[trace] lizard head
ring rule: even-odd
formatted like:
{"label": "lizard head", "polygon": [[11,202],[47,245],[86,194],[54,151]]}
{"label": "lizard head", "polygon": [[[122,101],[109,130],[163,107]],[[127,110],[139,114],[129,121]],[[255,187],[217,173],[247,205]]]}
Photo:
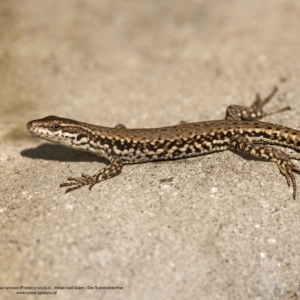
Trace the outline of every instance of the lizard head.
{"label": "lizard head", "polygon": [[83,123],[78,122],[70,119],[62,118],[55,116],[49,116],[44,118],[35,120],[28,122],[27,126],[27,130],[31,133],[43,139],[66,146],[72,147],[76,148],[77,144],[82,143],[84,138],[88,138],[89,133],[86,129]]}

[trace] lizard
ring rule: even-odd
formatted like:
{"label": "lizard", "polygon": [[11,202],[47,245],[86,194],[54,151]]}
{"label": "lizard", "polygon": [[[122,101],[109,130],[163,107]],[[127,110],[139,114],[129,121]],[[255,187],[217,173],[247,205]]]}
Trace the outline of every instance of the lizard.
{"label": "lizard", "polygon": [[121,173],[124,164],[128,164],[164,160],[169,160],[192,157],[228,150],[236,150],[257,158],[275,162],[282,174],[286,179],[288,186],[292,185],[294,200],[296,196],[297,188],[294,172],[300,173],[300,168],[290,160],[295,159],[300,160],[300,156],[296,154],[288,154],[269,145],[278,145],[300,151],[300,131],[280,125],[259,121],[261,118],[291,109],[289,106],[270,112],[264,112],[263,108],[274,96],[279,89],[276,85],[270,94],[262,99],[258,92],[251,107],[232,105],[227,107],[225,119],[182,124],[160,128],[130,129],[121,124],[114,127],[105,127],[54,116],[50,116],[28,122],[27,128],[30,133],[48,141],[76,149],[93,153],[107,159],[109,164],[94,175],[81,174],[81,177],[69,177],[66,182],[60,184],[60,187],[66,187],[66,193],[82,187],[88,185],[90,190],[97,183],[115,176]]}

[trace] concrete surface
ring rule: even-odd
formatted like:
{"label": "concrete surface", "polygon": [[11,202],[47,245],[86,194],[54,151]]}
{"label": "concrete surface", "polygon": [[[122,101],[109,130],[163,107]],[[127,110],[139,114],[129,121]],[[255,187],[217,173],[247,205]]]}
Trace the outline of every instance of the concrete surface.
{"label": "concrete surface", "polygon": [[[93,174],[105,165],[102,160],[88,154],[45,143],[26,132],[26,122],[52,114],[110,127],[122,122],[129,127],[154,127],[176,124],[182,121],[222,119],[229,104],[251,104],[257,91],[266,96],[276,83],[280,88],[279,94],[267,108],[271,110],[290,104],[292,111],[269,117],[268,121],[300,129],[300,33],[300,4],[298,0],[256,0],[240,1],[234,0],[154,1],[12,0],[0,2],[0,170],[1,174],[0,199],[0,299],[11,299],[298,299],[300,280],[300,188],[295,201],[292,197],[292,192],[275,164],[251,159],[228,152],[184,160],[125,166],[121,175],[97,185],[90,192],[86,187],[68,194],[58,187],[69,176],[79,176],[82,172]],[[24,292],[57,292],[57,296],[17,295],[18,290],[8,288],[22,287]],[[123,287],[123,289],[95,289],[101,287]],[[34,286],[53,289],[33,290]],[[300,175],[296,177],[300,187]]]}

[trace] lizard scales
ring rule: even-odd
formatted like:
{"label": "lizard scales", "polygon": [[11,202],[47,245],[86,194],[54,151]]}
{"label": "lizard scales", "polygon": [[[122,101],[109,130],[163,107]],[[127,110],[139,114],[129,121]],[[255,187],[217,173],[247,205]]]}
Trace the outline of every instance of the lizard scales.
{"label": "lizard scales", "polygon": [[194,123],[187,123],[168,127],[144,129],[128,129],[123,125],[118,125],[114,128],[93,125],[69,119],[52,116],[30,122],[26,125],[30,132],[44,139],[80,150],[91,152],[107,159],[112,163],[93,176],[82,174],[82,177],[76,178],[70,177],[68,182],[61,184],[61,186],[70,186],[66,192],[79,188],[84,185],[92,186],[96,183],[114,176],[121,172],[123,164],[192,157],[230,149],[234,149],[257,157],[276,162],[282,174],[286,177],[288,185],[292,182],[295,198],[296,192],[296,184],[293,171],[300,172],[300,168],[293,164],[289,159],[300,159],[298,156],[289,155],[275,148],[270,147],[264,144],[273,144],[300,150],[300,131],[276,124],[256,121],[264,116],[290,109],[286,107],[275,112],[264,113],[262,108],[273,96],[277,92],[276,87],[269,96],[263,100],[258,95],[251,107],[233,106],[228,107],[226,120],[207,121]]}

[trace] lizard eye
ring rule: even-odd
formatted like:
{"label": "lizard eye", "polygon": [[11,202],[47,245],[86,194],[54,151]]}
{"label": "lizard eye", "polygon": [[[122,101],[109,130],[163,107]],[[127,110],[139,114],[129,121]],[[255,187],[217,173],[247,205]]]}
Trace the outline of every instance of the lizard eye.
{"label": "lizard eye", "polygon": [[51,126],[51,128],[53,131],[57,131],[61,128],[59,124],[55,124]]}

